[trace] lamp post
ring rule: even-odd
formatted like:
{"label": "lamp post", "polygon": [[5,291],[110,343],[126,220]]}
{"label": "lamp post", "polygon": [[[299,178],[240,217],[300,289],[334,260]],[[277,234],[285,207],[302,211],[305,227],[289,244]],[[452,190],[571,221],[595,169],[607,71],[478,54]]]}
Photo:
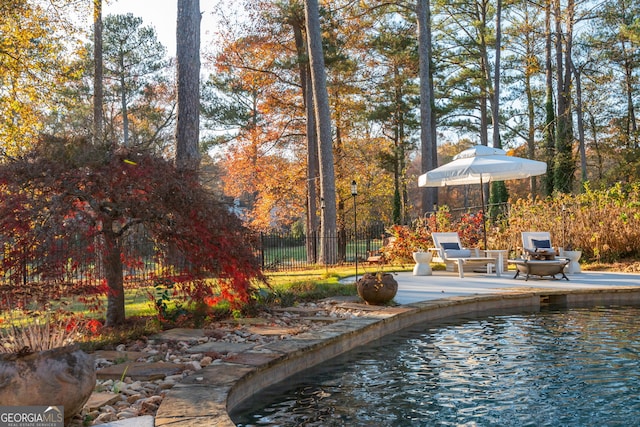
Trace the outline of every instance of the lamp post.
{"label": "lamp post", "polygon": [[562,210],[562,219],[561,217],[562,225],[562,245],[563,251],[566,246],[566,228],[565,230],[566,224],[565,218],[566,212],[566,207],[564,203],[561,208]]}
{"label": "lamp post", "polygon": [[356,204],[357,188],[357,184],[355,180],[352,180],[351,187],[351,195],[353,196],[354,214],[354,230],[355,252],[355,259],[356,277],[355,279],[357,283],[358,277],[358,251],[357,228],[357,217]]}

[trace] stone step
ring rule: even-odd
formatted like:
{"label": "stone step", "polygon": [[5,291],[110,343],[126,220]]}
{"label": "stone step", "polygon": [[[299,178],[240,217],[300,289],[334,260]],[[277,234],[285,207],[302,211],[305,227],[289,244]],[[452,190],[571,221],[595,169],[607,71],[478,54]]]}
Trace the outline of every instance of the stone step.
{"label": "stone step", "polygon": [[279,313],[286,313],[284,312],[306,315],[312,315],[325,310],[321,308],[307,307],[279,307],[277,308],[272,308],[271,311]]}
{"label": "stone step", "polygon": [[152,363],[138,362],[128,362],[110,366],[97,370],[96,375],[97,379],[107,379],[120,380],[126,377],[130,377],[133,381],[152,381],[165,378],[167,376],[179,374],[184,370],[184,366],[180,364],[157,362]]}
{"label": "stone step", "polygon": [[151,354],[143,352],[119,351],[103,350],[99,350],[92,353],[95,359],[104,359],[111,362],[120,363],[130,361],[135,361],[141,358],[147,358],[151,356]]}
{"label": "stone step", "polygon": [[122,420],[100,424],[100,427],[154,427],[155,424],[154,417],[149,415],[144,416],[140,416]]}
{"label": "stone step", "polygon": [[303,320],[315,322],[328,323],[334,323],[343,320],[343,319],[335,317],[321,316],[310,316],[308,317],[302,317],[299,319]]}
{"label": "stone step", "polygon": [[373,311],[378,311],[383,309],[386,307],[382,306],[369,305],[362,303],[363,304],[357,303],[341,303],[336,306],[336,307],[350,310]]}
{"label": "stone step", "polygon": [[187,353],[193,354],[202,353],[215,353],[222,354],[235,353],[239,353],[250,349],[254,347],[256,343],[237,343],[221,341],[211,341],[186,349]]}
{"label": "stone step", "polygon": [[84,406],[89,411],[93,411],[105,406],[114,404],[121,399],[121,395],[119,394],[107,392],[93,392]]}
{"label": "stone step", "polygon": [[297,329],[288,327],[276,326],[248,326],[247,331],[251,333],[256,334],[267,336],[271,336],[294,335],[300,332]]}
{"label": "stone step", "polygon": [[196,342],[200,340],[206,338],[203,329],[174,328],[154,334],[150,338],[154,340],[161,341],[177,341]]}
{"label": "stone step", "polygon": [[226,319],[220,323],[230,325],[268,325],[273,323],[273,321],[268,319],[257,317],[259,318],[240,318]]}

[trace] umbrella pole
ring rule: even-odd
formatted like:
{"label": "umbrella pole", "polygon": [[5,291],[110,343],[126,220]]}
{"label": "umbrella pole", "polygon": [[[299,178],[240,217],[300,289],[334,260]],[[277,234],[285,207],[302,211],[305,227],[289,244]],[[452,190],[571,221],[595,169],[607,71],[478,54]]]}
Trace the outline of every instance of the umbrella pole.
{"label": "umbrella pole", "polygon": [[484,245],[484,249],[487,250],[487,240],[486,219],[485,205],[484,196],[484,184],[482,178],[482,174],[480,174],[481,197],[482,213],[483,219],[482,217],[483,223],[483,229]]}

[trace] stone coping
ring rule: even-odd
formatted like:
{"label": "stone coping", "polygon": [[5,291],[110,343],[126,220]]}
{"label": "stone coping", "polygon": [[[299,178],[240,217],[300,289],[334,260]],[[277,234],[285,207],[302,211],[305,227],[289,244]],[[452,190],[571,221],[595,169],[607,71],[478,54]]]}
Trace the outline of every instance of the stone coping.
{"label": "stone coping", "polygon": [[207,425],[230,427],[235,425],[229,416],[229,412],[256,393],[294,374],[314,366],[322,362],[387,335],[420,323],[464,316],[516,311],[535,312],[545,305],[570,308],[604,305],[640,305],[640,289],[636,287],[617,287],[604,289],[574,290],[537,289],[526,291],[517,289],[497,294],[452,297],[393,307],[379,307],[360,317],[347,319],[328,325],[320,331],[302,333],[289,339],[252,346],[243,350],[230,360],[209,365],[194,375],[187,377],[168,392],[156,414],[155,426],[192,427]]}

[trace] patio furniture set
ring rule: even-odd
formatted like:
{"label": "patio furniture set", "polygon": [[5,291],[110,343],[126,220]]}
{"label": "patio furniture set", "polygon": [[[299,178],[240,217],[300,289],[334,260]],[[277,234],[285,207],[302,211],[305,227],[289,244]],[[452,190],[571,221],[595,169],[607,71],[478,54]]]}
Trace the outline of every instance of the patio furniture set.
{"label": "patio furniture set", "polygon": [[464,278],[464,273],[472,271],[492,274],[494,270],[497,277],[507,271],[506,265],[515,265],[516,271],[514,279],[524,275],[526,281],[533,276],[542,278],[548,276],[556,280],[556,275],[569,281],[565,273],[576,273],[581,271],[578,261],[580,253],[569,253],[565,255],[562,248],[554,248],[551,244],[550,234],[546,232],[522,232],[523,251],[521,257],[516,259],[505,259],[508,255],[508,250],[483,250],[466,248],[462,246],[458,233],[454,232],[433,232],[432,236],[435,247],[430,249],[426,252],[414,252],[415,265],[413,275],[432,275],[430,262],[437,261],[444,263],[447,271],[458,272],[459,278]]}

